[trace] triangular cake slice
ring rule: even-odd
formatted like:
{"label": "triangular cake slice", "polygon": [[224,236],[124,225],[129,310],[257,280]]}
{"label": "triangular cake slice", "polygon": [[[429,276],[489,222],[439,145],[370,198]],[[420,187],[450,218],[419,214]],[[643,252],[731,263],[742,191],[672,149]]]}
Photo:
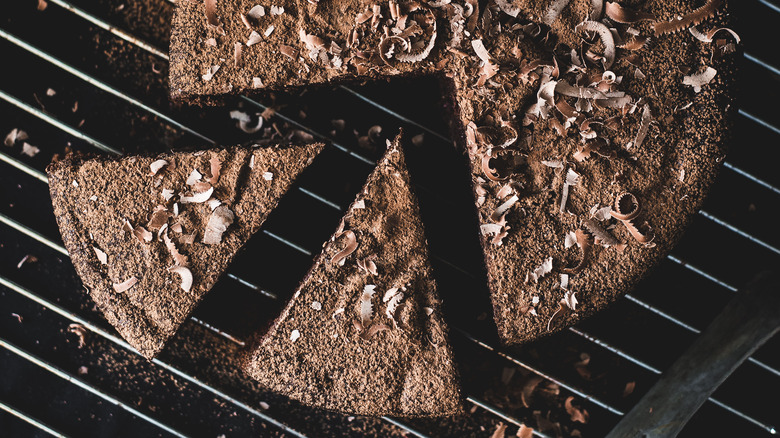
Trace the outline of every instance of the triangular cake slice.
{"label": "triangular cake slice", "polygon": [[52,163],[47,168],[54,211],[64,242],[77,272],[105,317],[132,346],[150,360],[156,355],[220,277],[237,252],[258,229],[296,178],[313,160],[324,146],[319,144],[299,147],[230,148],[195,152],[173,152],[156,157],[128,156],[121,158],[93,158],[70,156]]}
{"label": "triangular cake slice", "polygon": [[402,150],[396,138],[343,218],[340,227],[327,244],[287,306],[271,328],[248,353],[244,370],[265,386],[311,406],[358,415],[441,416],[459,413],[462,409],[459,382],[428,256],[428,250],[416,198],[412,192]]}

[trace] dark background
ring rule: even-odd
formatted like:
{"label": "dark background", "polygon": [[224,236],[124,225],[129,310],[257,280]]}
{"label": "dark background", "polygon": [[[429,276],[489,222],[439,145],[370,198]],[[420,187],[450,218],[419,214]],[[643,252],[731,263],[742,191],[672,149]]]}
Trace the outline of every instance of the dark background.
{"label": "dark background", "polygon": [[[18,127],[41,152],[32,158],[21,154],[21,144],[0,149],[0,436],[47,436],[46,428],[66,436],[272,436],[289,434],[311,436],[490,436],[502,421],[511,437],[522,422],[549,435],[602,437],[643,394],[750,277],[761,269],[778,267],[780,240],[777,229],[780,174],[776,171],[780,120],[778,110],[780,54],[772,36],[780,20],[780,10],[775,3],[752,0],[735,3],[736,28],[743,39],[740,102],[730,154],[707,202],[676,249],[629,296],[580,326],[520,347],[500,348],[492,322],[473,212],[461,206],[472,204],[465,163],[450,141],[436,80],[371,84],[231,101],[225,107],[204,109],[174,106],[168,99],[166,54],[172,4],[164,0],[50,0],[45,11],[37,11],[35,0],[4,2],[0,16],[0,136]],[[128,153],[148,153],[221,144],[251,143],[263,135],[242,133],[228,115],[232,109],[258,114],[270,106],[278,113],[264,124],[296,140],[322,135],[329,146],[296,185],[157,361],[151,364],[127,349],[93,306],[63,251],[41,172],[53,156],[69,149],[108,154],[106,147]],[[385,138],[392,138],[401,126],[409,136],[425,134],[422,146],[405,145],[420,201],[467,399],[468,414],[461,418],[429,420],[356,418],[309,409],[261,389],[235,369],[242,343],[273,318],[306,270],[383,151]],[[768,426],[779,423],[780,342],[775,338],[744,363],[713,396],[732,410],[707,402],[684,430],[683,436],[766,436]],[[563,405],[570,396],[575,406],[588,412],[588,423],[572,422]],[[67,329],[73,322],[85,326],[85,346]],[[631,381],[636,390],[624,396]]]}

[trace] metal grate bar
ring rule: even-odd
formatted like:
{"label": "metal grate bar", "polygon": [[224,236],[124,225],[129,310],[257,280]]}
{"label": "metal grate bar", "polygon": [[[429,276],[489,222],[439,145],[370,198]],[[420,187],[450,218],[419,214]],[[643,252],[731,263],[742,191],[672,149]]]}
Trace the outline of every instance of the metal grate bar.
{"label": "metal grate bar", "polygon": [[161,58],[168,60],[168,55],[162,51],[149,44],[118,28],[81,9],[70,3],[62,0],[48,0],[50,4],[54,4],[63,8],[77,15],[95,25],[113,34],[126,41],[136,45],[149,52]]}
{"label": "metal grate bar", "polygon": [[[15,229],[30,237],[37,236],[36,240],[52,248],[64,253],[67,257],[67,252],[64,247],[56,243],[34,231],[0,213],[0,222],[10,225]],[[198,324],[203,326],[208,329],[217,333],[234,343],[243,347],[245,343],[237,338],[216,328],[205,322],[197,318],[191,316],[189,319]],[[30,298],[33,293],[0,276],[0,284],[12,289],[20,293],[24,290],[23,296]],[[397,420],[389,421],[391,417],[381,417],[386,421],[403,428],[409,432],[421,438],[426,437],[422,433],[411,428],[404,426]],[[110,340],[120,343],[121,346],[135,352],[135,351],[130,345],[116,337],[111,336]],[[35,299],[35,301],[47,307],[52,307],[43,299]],[[89,329],[93,331],[93,326],[88,326]],[[242,283],[249,283],[244,280],[241,280]],[[81,324],[87,326],[87,324]],[[63,315],[69,317],[68,315]]]}
{"label": "metal grate bar", "polygon": [[[308,127],[276,111],[276,113],[281,119],[295,126],[308,132],[317,138],[328,141],[337,149],[363,161],[369,164],[375,164],[375,162],[359,154],[355,153],[327,136],[315,131]],[[372,105],[386,113],[403,121],[409,122],[411,120],[355,91],[342,87],[352,94],[357,96],[362,100],[368,102],[372,102]],[[777,188],[726,161],[724,165],[740,175],[748,178],[751,180],[780,194],[780,189]],[[83,17],[105,29],[113,28],[114,27],[99,18],[68,4],[67,9],[75,11],[78,10],[78,15]],[[740,109],[740,114],[757,123],[780,134],[780,129],[759,118]],[[243,99],[253,105],[263,110],[269,109],[266,105],[242,95]],[[413,121],[415,125],[422,127],[425,131],[434,133],[437,137],[450,141],[444,136]],[[122,33],[133,38],[129,42],[136,44],[141,40],[132,36],[126,32]],[[196,135],[209,141],[210,143],[215,144],[213,140],[196,133]],[[163,52],[156,50],[150,52],[160,57]],[[66,2],[58,0],[55,3],[65,7]],[[141,108],[155,111],[141,103],[140,103]],[[99,81],[84,74],[88,80],[99,82]],[[773,68],[764,62],[758,64],[769,68]],[[44,58],[52,62],[57,61],[55,58]],[[63,64],[64,68],[75,69]],[[123,93],[113,90],[120,95],[125,96]],[[758,60],[750,56],[749,60]],[[321,202],[325,198],[317,197]],[[168,60],[168,56],[164,56],[163,59]],[[25,46],[34,49],[34,47],[27,45]],[[310,191],[304,192],[313,195]],[[333,206],[333,203],[327,203],[328,205]],[[145,49],[144,45],[138,46]],[[184,128],[190,131],[195,132],[188,128]],[[143,43],[147,46],[151,47],[151,45]],[[163,115],[162,117],[172,120]],[[108,88],[114,89],[107,85]],[[23,43],[20,39],[19,42]],[[34,54],[41,56],[37,53]]]}
{"label": "metal grate bar", "polygon": [[776,12],[780,13],[780,7],[767,0],[758,0],[759,2],[760,3]]}
{"label": "metal grate bar", "polygon": [[112,148],[90,137],[67,124],[64,123],[42,111],[29,105],[0,89],[0,98],[8,102],[38,118],[45,121],[78,139],[86,142],[103,151],[115,154],[121,154],[118,150]]}
{"label": "metal grate bar", "polygon": [[[524,423],[500,410],[477,399],[471,397],[467,397],[467,401],[501,418],[506,421],[511,423],[519,427],[520,426],[524,425]],[[553,438],[548,435],[536,429],[533,430],[533,435],[538,437],[545,438]]]}
{"label": "metal grate bar", "polygon": [[[554,382],[574,393],[615,414],[622,415],[621,411],[570,385],[508,354],[502,352],[477,339],[461,328],[453,326],[454,329],[476,344],[496,353],[500,356],[525,368],[544,378]],[[661,371],[600,340],[594,336],[585,333],[571,326],[569,330],[602,347],[656,374],[660,375]],[[62,253],[67,255],[65,248],[47,238],[0,213],[0,221]],[[767,425],[752,417],[715,399],[710,399],[713,403],[758,426],[768,431],[773,430],[772,426]],[[244,346],[244,342],[235,337],[216,328],[205,322],[194,317],[189,318],[195,322],[239,345]],[[764,368],[777,374],[778,372],[767,365],[753,359],[753,361]],[[235,276],[234,278],[239,279],[242,284],[252,284]],[[643,303],[645,308],[652,307]],[[632,297],[634,301],[642,302]]]}
{"label": "metal grate bar", "polygon": [[[662,374],[662,370],[654,367],[642,361],[598,338],[574,327],[570,327],[571,331],[618,356],[635,364],[657,375]],[[752,417],[720,401],[713,397],[709,397],[707,400],[741,418],[759,427],[772,434],[775,434],[775,428]]]}
{"label": "metal grate bar", "polygon": [[[660,374],[659,370],[629,355],[590,335],[585,335],[577,329],[570,327],[571,331],[608,350],[630,360],[632,362],[655,373]],[[67,251],[62,247],[34,231],[0,214],[0,221],[8,224],[20,231],[62,252],[67,255]],[[616,413],[621,412],[603,402],[595,401],[583,391],[577,389],[547,375],[543,372],[528,365],[524,364],[529,369],[541,376],[557,383],[575,393],[591,400],[596,404]],[[713,398],[712,402],[734,413],[738,416],[768,431],[773,428]],[[691,327],[667,315],[662,311],[632,296],[631,299],[647,309],[674,322],[683,327],[690,329]],[[240,345],[245,345],[242,341],[198,319],[191,317],[192,320]],[[487,347],[487,344],[477,340],[464,330],[454,327],[468,339],[483,347]],[[779,376],[780,372],[751,357],[752,362]],[[491,347],[487,348],[495,352],[513,362],[520,364],[521,361],[505,353],[499,352]],[[256,290],[261,290],[257,286],[236,276],[232,276],[245,285],[249,285]],[[278,238],[284,243],[293,245],[282,238]],[[300,250],[305,251],[310,255],[312,254],[301,247]]]}
{"label": "metal grate bar", "polygon": [[6,412],[51,435],[55,437],[62,438],[67,438],[67,436],[57,431],[34,418],[16,409],[15,408],[0,401],[0,409]]}
{"label": "metal grate bar", "polygon": [[[168,55],[149,44],[125,31],[121,31],[105,21],[62,0],[55,0],[52,2],[76,13],[80,16],[106,30],[115,30],[119,32],[118,36],[163,59],[169,61]],[[326,140],[339,150],[370,164],[375,164],[375,162],[335,142],[327,136],[315,131],[280,113],[276,113],[281,119],[308,132],[316,138]],[[342,87],[343,88],[391,116],[396,117],[405,122],[411,120],[353,90]],[[780,129],[765,121],[739,108],[738,114],[779,134]],[[242,95],[243,100],[263,110],[268,109],[266,105]],[[445,136],[415,122],[409,122],[429,132],[433,133],[436,137],[451,141]],[[746,172],[741,171],[741,175],[750,175]],[[770,66],[765,63],[758,63],[762,66]],[[167,0],[174,5],[175,0]],[[752,57],[747,59],[752,60],[757,58]],[[732,168],[737,169],[733,164]]]}
{"label": "metal grate bar", "polygon": [[455,331],[460,333],[466,338],[488,350],[494,352],[498,355],[521,367],[557,384],[575,394],[616,415],[624,415],[623,412],[615,408],[593,396],[589,395],[583,391],[576,388],[536,368],[529,364],[507,354],[476,338],[464,330],[453,326]]}
{"label": "metal grate bar", "polygon": [[417,430],[411,426],[397,419],[391,417],[383,416],[381,418],[388,423],[394,425],[419,438],[429,438],[427,435]]}
{"label": "metal grate bar", "polygon": [[[767,426],[747,415],[716,400],[712,400],[715,404],[725,408],[739,416],[753,423],[758,425],[766,430],[770,430],[772,426]],[[213,331],[242,346],[243,342],[228,334],[195,318],[191,318],[196,322]],[[57,249],[61,252],[67,253],[65,249],[39,234],[27,229],[31,232],[27,234],[46,244],[47,242],[53,244],[53,248]],[[271,236],[292,247],[310,256],[311,252],[292,243],[281,237],[269,232]],[[26,229],[26,227],[0,215],[0,221],[8,224],[19,230]],[[509,359],[517,363],[520,361],[507,355],[501,354]],[[470,339],[475,341],[476,340],[464,331],[460,330],[462,332]],[[772,369],[768,365],[761,364],[764,369]],[[574,392],[588,396],[583,392],[575,389]],[[547,378],[542,372],[537,370],[537,374]],[[487,345],[481,342],[476,342],[480,345],[485,346]],[[597,342],[589,337],[585,337],[593,342]],[[596,343],[603,346],[604,342],[598,342]],[[633,363],[642,364],[639,360]],[[645,308],[650,308],[652,307],[646,304]],[[249,283],[242,279],[243,284]],[[602,403],[605,407],[609,405]],[[579,334],[576,330],[574,332]],[[572,388],[566,388],[571,390]]]}
{"label": "metal grate bar", "polygon": [[[72,322],[80,324],[90,331],[116,344],[124,349],[140,356],[138,352],[125,341],[72,312],[5,278],[0,275],[0,284],[13,291],[64,317]],[[266,422],[275,426],[285,432],[300,438],[307,438],[305,435],[260,411],[228,395],[222,391],[205,383],[165,362],[159,359],[155,358],[152,363],[201,388],[239,407]]]}
{"label": "metal grate bar", "polygon": [[[0,223],[8,226],[54,250],[68,257],[70,257],[66,248],[58,243],[53,241],[42,234],[18,222],[2,213],[0,213]],[[217,328],[203,322],[191,316],[190,319],[197,323],[202,325],[208,329],[232,341],[243,345],[243,341],[241,341],[229,334]]]}
{"label": "metal grate bar", "polygon": [[[725,163],[725,167],[729,168],[737,173],[750,179],[757,183],[762,185],[767,188],[774,191],[776,193],[780,193],[780,190],[765,182],[740,169],[735,167],[728,162]],[[143,42],[133,37],[129,34],[125,32],[120,31],[104,22],[108,27],[100,26],[101,27],[112,32],[113,34],[121,36],[122,34],[126,36],[122,37],[122,38],[135,44],[139,45],[139,47],[149,50],[149,48],[156,50],[153,47],[146,45],[150,48],[142,47]],[[446,138],[425,127],[402,116],[396,113],[392,112],[390,114],[402,120],[419,127],[427,132],[432,133],[432,134],[442,138],[442,139],[447,140]],[[780,129],[777,128],[760,119],[756,118],[750,114],[746,113],[742,114],[745,117],[758,123],[763,125],[777,133],[780,133]],[[744,237],[751,236],[747,238],[751,238],[752,236],[722,221],[717,220],[716,223],[729,229]],[[340,145],[335,145],[337,149],[341,150],[341,151],[349,153],[349,154],[358,158],[368,163],[373,163],[373,161],[359,155]],[[259,287],[255,286],[248,282],[239,278],[240,277],[231,276],[231,274],[227,274],[232,278],[238,281],[247,286],[251,287],[256,290],[261,291],[261,293],[265,293]],[[777,253],[778,251],[777,249],[771,246],[760,240],[757,239],[753,241],[756,243]],[[705,276],[705,277],[714,281],[719,282],[719,281],[705,272],[698,270],[693,271]],[[281,115],[277,113],[280,117],[280,118],[285,119],[289,122],[297,125],[306,130],[306,127],[295,122],[291,119],[287,119]],[[27,170],[31,169],[18,166],[14,166],[21,170],[33,176],[37,176]],[[50,2],[57,4],[61,6],[63,5],[67,5],[67,3],[60,0],[50,0]],[[258,102],[252,101],[246,97],[245,99],[253,103],[258,105],[263,108],[266,107]],[[363,98],[361,99],[369,103],[374,101],[372,101],[364,96],[360,95],[358,96]],[[690,265],[684,263],[680,261],[679,263],[687,268],[691,269]],[[337,204],[331,203],[327,205],[329,205],[334,208],[340,208]],[[299,250],[305,251],[304,253],[312,254],[301,247],[296,248]],[[81,11],[81,13],[77,12],[79,15],[90,20],[82,14],[90,15]],[[374,106],[379,108],[383,108],[379,103],[374,102]],[[321,197],[320,201],[327,204],[329,202],[325,199]],[[679,321],[678,320],[680,326],[686,327],[690,327]],[[642,302],[632,297],[634,301],[641,305]],[[703,212],[702,213],[706,218],[709,213]],[[163,58],[167,58],[167,55],[161,53]],[[10,161],[3,158],[2,160],[10,163]],[[668,257],[673,261],[676,261],[670,256]],[[320,138],[328,138],[324,136],[320,136]],[[283,242],[289,245],[291,242]],[[731,288],[727,285],[723,287]],[[760,0],[763,4],[766,2]],[[352,90],[347,90],[348,92],[352,92]],[[649,310],[650,308],[643,306]],[[492,346],[488,349],[492,350]],[[389,108],[388,111],[392,111]],[[22,166],[25,166],[22,162]],[[490,347],[488,346],[485,344],[486,347]],[[756,238],[754,238],[749,240],[752,240]],[[660,312],[660,310],[656,309],[657,310]],[[43,180],[45,181],[45,177]],[[160,56],[159,54],[156,55]],[[68,6],[62,6],[67,7]],[[347,87],[341,87],[346,88]],[[15,102],[10,102],[13,103]]]}
{"label": "metal grate bar", "polygon": [[780,195],[780,189],[764,181],[741,169],[734,166],[728,162],[724,162],[723,165],[726,168],[733,171],[738,174],[772,191],[776,194]]}
{"label": "metal grate bar", "polygon": [[118,90],[110,85],[91,76],[67,64],[55,57],[45,52],[0,28],[0,37],[29,52],[99,89],[111,94],[133,105],[134,105],[184,131],[202,139],[211,144],[216,144],[215,141],[175,120],[171,117],[145,104],[141,101]]}
{"label": "metal grate bar", "polygon": [[780,76],[780,69],[779,69],[764,61],[754,56],[746,50],[743,54],[744,57],[750,61],[768,70],[776,75]]}
{"label": "metal grate bar", "polygon": [[[65,248],[42,235],[11,219],[4,215],[0,214],[0,221],[60,252],[64,255],[68,255]],[[625,294],[627,298],[644,308],[679,326],[698,334],[700,331],[690,326],[686,323],[669,315],[665,312],[629,294]],[[736,292],[736,288],[718,279],[670,254],[667,258],[731,291]],[[45,181],[45,175],[0,152],[0,160],[10,163],[41,180]],[[272,299],[278,299],[277,295],[229,272],[227,276],[243,285],[255,290]],[[245,345],[242,341],[202,321],[196,320],[200,324],[240,345]],[[780,371],[750,356],[749,361],[780,377]],[[311,252],[292,243],[274,234],[270,233],[276,239],[301,251],[311,257]],[[437,259],[462,272],[473,277],[470,273],[437,256]],[[768,245],[750,236],[752,240]],[[745,233],[734,228],[741,235]],[[712,220],[719,221],[716,217]]]}
{"label": "metal grate bar", "polygon": [[699,214],[713,222],[764,248],[769,250],[780,256],[780,249],[771,245],[764,241],[755,237],[748,233],[743,231],[736,227],[722,220],[703,210],[699,210]]}
{"label": "metal grate bar", "polygon": [[76,377],[22,349],[0,337],[0,346],[70,383],[75,385],[128,412],[169,433],[178,437],[184,438],[186,435],[130,406],[118,399],[84,382]]}

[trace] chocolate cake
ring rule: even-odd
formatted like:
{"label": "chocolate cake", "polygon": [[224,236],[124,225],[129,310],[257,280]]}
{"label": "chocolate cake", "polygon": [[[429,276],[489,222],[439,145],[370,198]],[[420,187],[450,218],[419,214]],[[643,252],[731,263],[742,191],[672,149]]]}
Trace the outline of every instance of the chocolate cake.
{"label": "chocolate cake", "polygon": [[734,74],[733,56],[738,38],[727,28],[728,12],[726,1],[659,0],[611,2],[585,0],[395,1],[339,0],[211,0],[204,2],[178,2],[173,22],[170,78],[172,98],[206,104],[232,94],[405,76],[436,76],[442,80],[456,138],[469,160],[496,323],[501,337],[508,343],[522,342],[565,327],[601,309],[634,286],[670,250],[701,205],[724,156],[731,121]]}
{"label": "chocolate cake", "polygon": [[237,252],[258,229],[296,178],[313,160],[324,146],[317,144],[298,147],[240,147],[193,152],[172,152],[155,157],[129,156],[121,158],[70,156],[51,163],[47,169],[54,212],[66,247],[76,270],[100,310],[126,341],[150,360],[156,355],[220,277]]}
{"label": "chocolate cake", "polygon": [[428,256],[428,249],[416,199],[412,190],[399,138],[388,149],[340,223],[339,228],[328,242],[287,306],[271,328],[248,353],[245,370],[263,385],[312,406],[359,415],[442,416],[461,412],[462,408],[457,373]]}

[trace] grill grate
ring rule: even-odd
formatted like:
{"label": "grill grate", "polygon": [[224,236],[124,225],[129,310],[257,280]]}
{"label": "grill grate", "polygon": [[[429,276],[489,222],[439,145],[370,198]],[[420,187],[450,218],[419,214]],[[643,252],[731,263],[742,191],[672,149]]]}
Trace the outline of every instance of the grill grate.
{"label": "grill grate", "polygon": [[[230,144],[250,140],[231,125],[224,109],[196,109],[171,107],[165,89],[166,37],[154,24],[170,15],[172,5],[164,0],[145,0],[126,5],[120,1],[48,0],[49,8],[41,13],[29,5],[10,5],[11,13],[0,21],[0,46],[20,62],[0,84],[0,106],[8,116],[0,124],[1,132],[24,128],[43,152],[32,159],[9,149],[0,152],[4,170],[0,219],[3,238],[0,273],[0,361],[12,371],[0,378],[0,429],[19,435],[106,435],[106,431],[165,436],[248,434],[307,436],[323,435],[368,435],[461,436],[490,434],[499,422],[534,426],[550,411],[551,420],[561,422],[568,433],[577,428],[586,436],[603,436],[699,332],[752,272],[778,263],[780,239],[771,233],[780,180],[769,164],[754,160],[778,141],[780,119],[762,106],[754,84],[745,84],[734,137],[751,141],[749,153],[735,144],[716,187],[683,241],[651,277],[607,312],[565,332],[520,348],[500,348],[490,327],[486,303],[475,303],[480,312],[464,308],[481,298],[456,296],[446,286],[472,287],[484,297],[483,274],[463,251],[452,251],[429,225],[435,268],[452,279],[439,279],[449,314],[456,353],[463,363],[464,390],[473,409],[466,418],[441,420],[357,419],[311,410],[259,390],[243,378],[230,373],[230,358],[259,324],[245,321],[266,321],[281,306],[372,166],[378,151],[362,149],[352,135],[327,133],[330,114],[340,114],[362,132],[377,122],[388,129],[403,125],[409,133],[425,132],[428,152],[412,151],[409,162],[415,175],[422,174],[433,158],[457,164],[442,119],[432,119],[433,104],[400,109],[399,98],[435,102],[436,89],[428,84],[401,84],[389,92],[374,85],[313,91],[301,96],[277,96],[259,101],[244,97],[234,104],[252,112],[281,107],[273,120],[308,132],[332,145],[323,155],[319,178],[304,178],[267,224],[161,357],[148,364],[109,328],[78,288],[51,214],[43,166],[68,143],[75,149],[116,154],[121,150],[163,150],[172,146]],[[773,410],[759,402],[780,388],[780,364],[774,339],[738,370],[696,415],[684,432],[693,436],[734,430],[742,435],[774,434]],[[746,77],[777,80],[779,58],[762,46],[759,31],[744,28]],[[447,183],[418,177],[423,215],[458,203],[448,186],[465,183],[455,173]],[[523,407],[517,395],[536,375],[551,392],[557,386],[562,394]],[[771,23],[780,19],[777,5],[761,0],[738,6],[741,14]],[[591,414],[588,424],[570,424],[560,403],[569,395]],[[255,264],[276,259],[291,266],[283,275],[257,275]],[[81,324],[88,332],[88,346],[80,350],[64,332],[70,323]],[[586,351],[591,357],[590,380],[578,374],[572,360]],[[638,393],[621,398],[623,383],[636,381]],[[55,103],[79,99],[82,109],[58,108]],[[321,217],[329,218],[306,232],[306,217]],[[327,167],[346,168],[344,178],[330,176]],[[26,254],[36,255],[38,262],[15,267]],[[217,348],[223,357],[202,357],[198,352]],[[22,388],[14,381],[37,376],[30,388]],[[145,71],[122,72],[133,62],[140,62]],[[251,303],[244,313],[234,316],[236,303]],[[475,253],[474,241],[455,240]],[[755,213],[733,211],[754,204]],[[471,229],[467,219],[457,218],[463,229]],[[45,72],[43,82],[32,78],[40,71]],[[50,85],[58,94],[43,96]],[[537,429],[536,436],[555,436]],[[323,176],[337,181],[322,185]],[[306,109],[307,118],[295,110]]]}

